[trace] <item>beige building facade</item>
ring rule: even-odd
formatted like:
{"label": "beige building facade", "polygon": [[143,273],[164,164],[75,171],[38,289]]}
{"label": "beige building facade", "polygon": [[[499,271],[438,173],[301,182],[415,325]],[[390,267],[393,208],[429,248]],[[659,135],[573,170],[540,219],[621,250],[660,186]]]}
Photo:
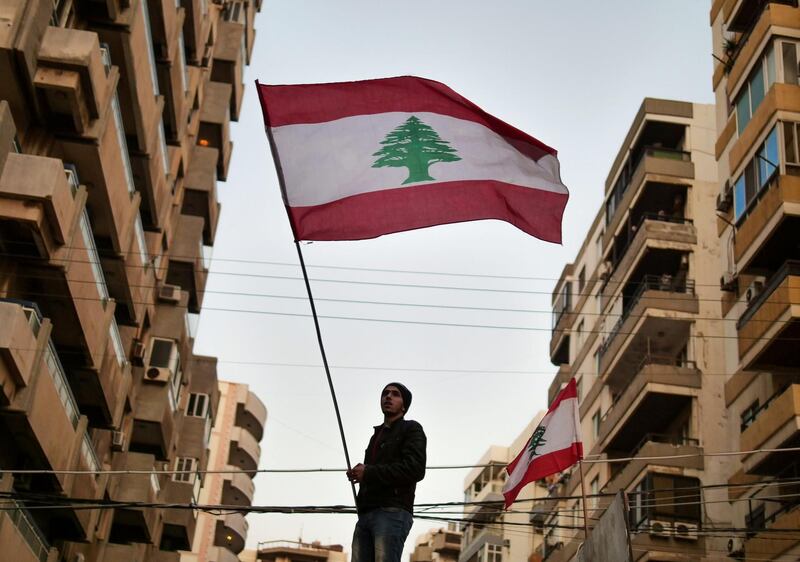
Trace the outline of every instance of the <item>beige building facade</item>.
{"label": "beige building facade", "polygon": [[[219,381],[219,399],[209,443],[207,469],[210,473],[206,474],[198,494],[198,503],[205,505],[218,505],[247,507],[252,506],[255,488],[253,480],[256,475],[261,452],[259,443],[262,439],[268,412],[260,400],[245,384]],[[245,546],[249,524],[242,513],[227,510],[221,515],[205,512],[199,513],[191,552],[183,553],[180,562],[235,562]]]}
{"label": "beige building facade", "polygon": [[455,524],[449,524],[447,528],[441,528],[429,531],[419,536],[415,542],[415,547],[413,551],[410,555],[410,562],[458,562],[461,547],[462,537],[462,533],[455,528]]}
{"label": "beige building facade", "polygon": [[308,543],[300,541],[278,541],[271,541],[259,542],[257,549],[243,551],[239,558],[244,562],[346,562],[348,558],[342,545],[325,545],[318,541]]}
{"label": "beige building facade", "polygon": [[478,466],[470,471],[464,481],[464,497],[465,505],[463,518],[461,551],[458,558],[459,562],[533,562],[538,560],[542,541],[541,526],[536,524],[532,507],[539,503],[535,500],[548,496],[545,485],[539,482],[525,486],[517,497],[517,502],[507,510],[503,510],[504,500],[502,489],[507,477],[505,467],[520,453],[545,413],[539,412],[509,446],[491,446],[477,462]]}
{"label": "beige building facade", "polygon": [[[0,559],[18,562],[177,561],[192,544],[198,517],[192,509],[164,509],[140,504],[190,503],[198,497],[218,401],[216,359],[193,354],[193,342],[218,221],[217,181],[225,179],[231,157],[230,120],[238,118],[243,93],[243,70],[252,53],[255,16],[261,1],[155,0],[0,0],[0,331],[0,491],[10,494],[11,509],[0,512]],[[59,509],[33,509],[31,494],[43,495]],[[103,509],[82,509],[76,502],[107,503]],[[107,470],[136,472],[103,474]]]}
{"label": "beige building facade", "polygon": [[[604,201],[574,262],[566,266],[554,290],[551,361],[560,368],[548,392],[551,401],[571,376],[577,379],[584,452],[595,463],[586,463],[584,483],[588,496],[590,517],[598,517],[609,498],[599,496],[623,490],[629,495],[629,523],[635,560],[700,560],[725,548],[726,539],[703,530],[730,526],[730,510],[724,490],[702,487],[726,481],[733,468],[730,459],[703,456],[705,451],[727,450],[728,417],[722,397],[724,390],[724,330],[720,315],[720,246],[714,219],[717,173],[714,151],[714,106],[645,98],[619,150],[606,181]],[[549,561],[571,560],[583,538],[583,510],[579,474],[575,469],[550,490],[553,499],[541,505],[545,537],[541,555]]]}
{"label": "beige building facade", "polygon": [[[797,349],[800,332],[800,247],[797,242],[800,231],[800,83],[798,79],[800,52],[800,9],[795,2],[749,2],[716,0],[712,5],[710,16],[715,62],[712,82],[716,98],[716,139],[714,151],[718,164],[717,232],[722,249],[722,305],[727,341],[724,369],[726,376],[724,398],[730,421],[726,435],[731,450],[747,451],[800,447],[800,354]],[[787,560],[800,558],[800,535],[785,531],[800,529],[800,501],[797,484],[800,468],[797,451],[743,454],[728,484],[733,526],[739,530],[729,543],[729,555],[740,559]]]}

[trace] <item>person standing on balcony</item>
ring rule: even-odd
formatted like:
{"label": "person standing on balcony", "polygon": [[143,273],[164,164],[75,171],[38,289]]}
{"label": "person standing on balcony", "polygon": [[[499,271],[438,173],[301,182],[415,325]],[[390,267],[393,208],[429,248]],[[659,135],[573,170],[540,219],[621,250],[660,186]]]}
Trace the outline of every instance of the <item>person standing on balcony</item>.
{"label": "person standing on balcony", "polygon": [[349,481],[360,484],[357,500],[358,519],[353,536],[351,562],[400,562],[404,544],[411,527],[416,483],[422,480],[425,474],[427,440],[421,424],[404,418],[411,404],[412,394],[403,384],[393,382],[386,385],[381,394],[380,405],[384,418],[382,425],[375,426],[373,434],[365,451],[364,461],[346,472]]}

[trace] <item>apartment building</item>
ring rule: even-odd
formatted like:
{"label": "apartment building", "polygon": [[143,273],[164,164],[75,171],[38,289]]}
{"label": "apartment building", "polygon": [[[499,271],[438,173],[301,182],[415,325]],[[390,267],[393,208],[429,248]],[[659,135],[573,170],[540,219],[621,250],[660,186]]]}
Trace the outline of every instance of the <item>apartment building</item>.
{"label": "apartment building", "polygon": [[[713,2],[710,15],[715,63],[712,81],[716,99],[716,135],[715,154],[718,164],[717,233],[722,251],[722,307],[727,338],[724,397],[730,421],[727,436],[730,449],[743,451],[800,447],[800,354],[796,351],[800,334],[800,147],[800,89],[798,65],[800,58],[800,11],[797,1],[717,1]],[[800,476],[798,453],[774,452],[743,455],[729,483],[733,526],[743,530],[730,540],[729,554],[740,559],[784,560],[800,558],[800,536],[783,531],[800,528],[800,499],[797,481]]]}
{"label": "apartment building", "polygon": [[462,533],[455,528],[455,524],[451,523],[447,528],[441,528],[429,531],[418,537],[413,551],[410,555],[410,562],[458,562],[461,547]]}
{"label": "apartment building", "polygon": [[271,562],[347,562],[347,556],[342,545],[323,545],[319,540],[308,543],[300,541],[278,541],[259,542],[257,549],[244,551],[241,557],[242,562],[256,562],[260,561]]}
{"label": "apartment building", "polygon": [[[198,497],[199,503],[205,505],[219,505],[248,507],[252,505],[255,488],[253,482],[260,458],[260,442],[263,436],[267,412],[262,402],[245,384],[219,381],[219,399],[209,443],[207,470],[213,471],[205,476]],[[181,562],[236,562],[245,545],[248,528],[244,513],[228,512],[221,514],[202,512],[197,515],[197,523],[191,553],[182,553]],[[204,408],[203,404],[198,403],[197,407]]]}
{"label": "apartment building", "polygon": [[[203,479],[191,471],[205,468],[212,421],[218,402],[216,359],[193,354],[194,330],[205,290],[208,252],[213,245],[219,212],[216,181],[225,179],[231,157],[230,120],[238,118],[243,89],[243,69],[252,54],[255,16],[261,1],[153,0],[0,0],[0,388],[0,489],[10,510],[0,511],[0,558],[24,562],[149,560],[176,561],[191,545],[197,520],[193,509],[142,508],[139,503],[190,503]],[[78,502],[107,503],[104,509],[82,509]],[[60,471],[138,471],[111,475]],[[33,509],[44,501],[59,505],[59,509]],[[187,471],[178,475],[150,472],[176,469]]]}
{"label": "apartment building", "polygon": [[[565,267],[553,293],[553,327],[550,348],[551,361],[560,367],[548,393],[551,401],[571,376],[577,379],[585,456],[607,462],[585,463],[586,494],[628,492],[633,550],[635,560],[695,560],[724,549],[726,539],[702,530],[731,526],[725,491],[700,486],[725,482],[732,471],[730,459],[702,456],[705,450],[726,450],[727,421],[724,400],[724,332],[720,314],[720,246],[714,214],[718,189],[714,151],[714,106],[646,98],[638,111],[605,180],[605,197],[574,262]],[[559,498],[581,496],[578,469],[551,487],[551,500],[542,503],[545,536],[542,555],[548,562],[570,561],[583,537],[583,509],[580,500]],[[588,516],[598,517],[606,503],[592,497]]]}
{"label": "apartment building", "polygon": [[537,515],[532,515],[536,499],[546,497],[547,493],[544,483],[531,484],[523,488],[517,497],[517,502],[507,510],[503,510],[504,500],[502,489],[507,477],[506,466],[518,455],[529,439],[544,415],[541,411],[529,423],[509,446],[491,446],[477,462],[478,466],[470,471],[464,481],[464,499],[466,503],[463,514],[461,551],[458,558],[459,562],[537,562],[542,541],[541,526],[536,524]]}

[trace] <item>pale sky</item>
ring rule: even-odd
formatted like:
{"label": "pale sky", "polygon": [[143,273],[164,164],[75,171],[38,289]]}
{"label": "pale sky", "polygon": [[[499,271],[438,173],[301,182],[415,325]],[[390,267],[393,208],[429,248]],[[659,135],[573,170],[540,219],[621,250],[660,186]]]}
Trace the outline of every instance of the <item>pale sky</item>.
{"label": "pale sky", "polygon": [[[256,22],[257,36],[252,62],[245,75],[246,90],[240,121],[232,125],[233,155],[228,181],[218,185],[222,211],[195,352],[219,357],[219,378],[249,384],[268,407],[260,468],[298,468],[345,467],[344,457],[311,317],[274,315],[269,313],[311,314],[307,300],[275,297],[306,295],[280,194],[253,82],[290,84],[354,80],[411,74],[442,81],[489,112],[558,149],[562,178],[572,193],[564,218],[564,246],[543,243],[499,220],[436,227],[367,241],[315,243],[303,246],[320,315],[472,325],[476,328],[322,318],[322,328],[352,460],[359,463],[373,427],[381,421],[378,397],[383,384],[398,379],[415,394],[408,417],[422,423],[428,437],[428,465],[475,463],[491,444],[508,445],[547,401],[547,389],[556,369],[549,363],[550,293],[565,264],[573,259],[602,200],[603,184],[613,159],[644,96],[713,103],[708,0],[641,1],[441,0],[390,2],[343,0],[265,0]],[[353,505],[345,474],[266,474],[256,476],[256,505]],[[355,516],[250,514],[248,548],[266,540],[317,540],[350,546]],[[431,471],[417,489],[417,503],[462,500],[466,470]],[[506,309],[510,312],[332,302],[322,298]],[[417,520],[406,544],[406,556],[418,535],[438,524]],[[473,287],[485,290],[437,289],[428,287]],[[415,285],[410,287],[365,284],[365,282]],[[330,284],[322,279],[360,282]]]}

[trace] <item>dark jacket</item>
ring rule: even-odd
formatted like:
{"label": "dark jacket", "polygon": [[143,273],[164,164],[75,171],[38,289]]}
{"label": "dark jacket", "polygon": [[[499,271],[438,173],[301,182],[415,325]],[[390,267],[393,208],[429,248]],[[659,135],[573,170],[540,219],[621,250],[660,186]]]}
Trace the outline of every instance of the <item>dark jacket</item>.
{"label": "dark jacket", "polygon": [[381,425],[374,428],[374,433],[365,452],[364,464],[365,468],[357,499],[358,512],[363,513],[382,507],[394,507],[413,512],[416,483],[422,480],[425,474],[427,440],[422,427],[418,422],[401,418],[388,427]]}

